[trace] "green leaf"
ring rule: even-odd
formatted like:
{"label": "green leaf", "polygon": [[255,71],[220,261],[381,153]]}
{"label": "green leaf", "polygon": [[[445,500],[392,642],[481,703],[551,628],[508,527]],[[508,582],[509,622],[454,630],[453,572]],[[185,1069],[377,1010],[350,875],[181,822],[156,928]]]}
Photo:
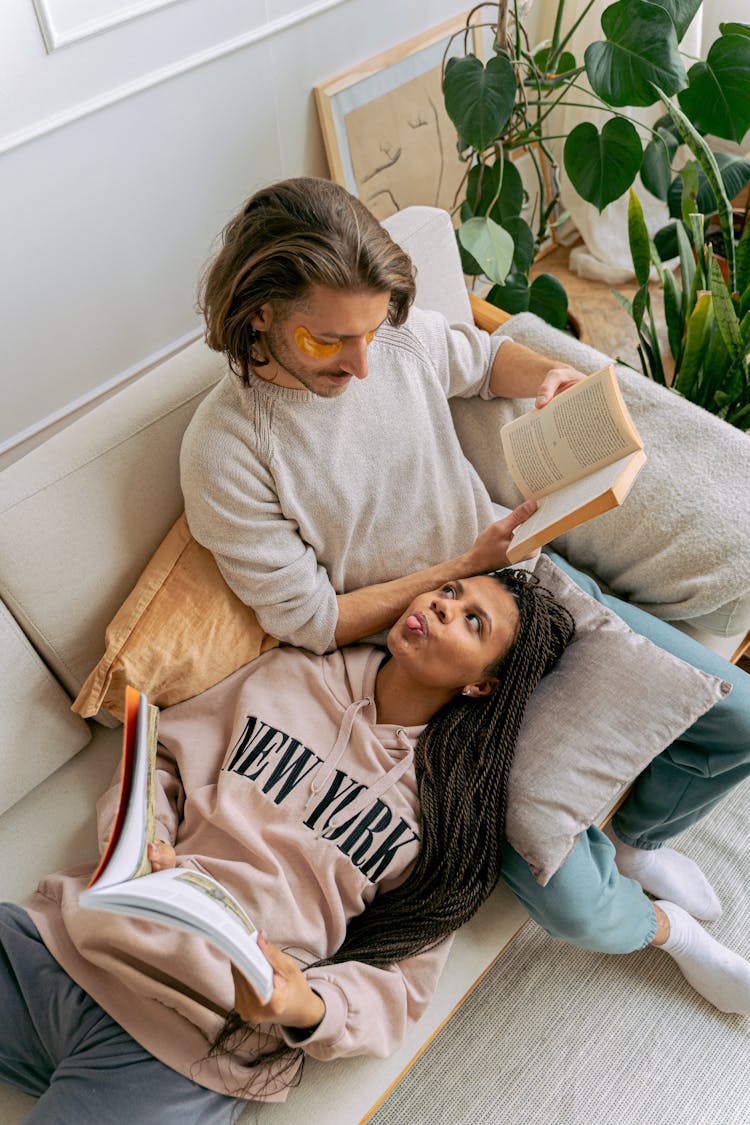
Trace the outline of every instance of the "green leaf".
{"label": "green leaf", "polygon": [[650,305],[650,294],[647,282],[640,285],[633,298],[633,320],[640,335],[642,331],[643,318]]}
{"label": "green leaf", "polygon": [[535,242],[533,233],[528,223],[523,219],[517,216],[505,220],[502,225],[511,236],[514,244],[513,262],[511,268],[513,272],[527,274],[533,260],[535,251]]}
{"label": "green leaf", "polygon": [[645,0],[618,0],[602,12],[601,23],[607,39],[590,44],[585,51],[585,68],[594,92],[610,106],[644,106],[653,104],[656,98],[653,86],[657,86],[670,96],[687,86],[687,77],[680,57],[676,32],[670,15],[662,8]]}
{"label": "green leaf", "polygon": [[676,237],[680,263],[680,269],[683,292],[683,307],[682,312],[683,318],[688,314],[687,299],[693,287],[696,270],[695,257],[683,224],[677,223]]}
{"label": "green leaf", "polygon": [[526,279],[522,274],[509,273],[504,285],[496,285],[492,287],[486,297],[488,302],[512,314],[528,310],[529,305],[529,287]]}
{"label": "green leaf", "polygon": [[[750,160],[740,155],[733,153],[715,152],[714,154],[726,195],[731,199],[738,195],[750,181]],[[717,209],[715,196],[702,168],[698,167],[698,185],[695,209],[706,215],[712,215]],[[667,201],[670,214],[676,217],[681,214],[682,180],[679,175],[673,181],[668,190]]]}
{"label": "green leaf", "polygon": [[681,200],[681,216],[684,223],[690,225],[690,216],[697,212],[703,213],[698,205],[697,198],[699,181],[698,172],[698,167],[695,161],[691,160],[684,165],[679,174],[680,181],[682,185]]}
{"label": "green leaf", "polygon": [[541,274],[532,282],[529,292],[529,311],[534,313],[553,326],[563,330],[567,324],[568,302],[564,287],[557,278],[549,274]]}
{"label": "green leaf", "polygon": [[736,283],[738,291],[743,294],[750,284],[750,220],[746,220],[745,225],[739,240],[736,251]]}
{"label": "green leaf", "polygon": [[723,22],[718,25],[721,35],[731,35],[736,34],[750,37],[750,25],[736,22]]}
{"label": "green leaf", "polygon": [[671,163],[680,141],[671,130],[656,127],[654,136],[644,150],[642,163],[640,171],[642,181],[647,190],[661,200],[666,200],[672,179]]}
{"label": "green leaf", "polygon": [[665,268],[654,242],[649,237],[649,255],[651,264],[655,267],[659,280],[662,285],[664,284]]}
{"label": "green leaf", "polygon": [[709,278],[706,272],[707,266],[707,256],[704,238],[705,223],[704,216],[698,213],[690,213],[689,218],[690,239],[697,257],[696,272],[699,277],[699,288],[704,289],[709,288]]}
{"label": "green leaf", "polygon": [[[461,269],[471,277],[478,277],[481,272],[480,264],[474,260],[468,250],[464,250],[459,235],[458,230],[455,234],[455,243],[458,246],[461,259]],[[466,219],[462,222],[468,222],[472,215],[468,215]]]}
{"label": "green leaf", "polygon": [[743,315],[740,325],[740,335],[743,352],[750,343],[750,309],[743,314]]}
{"label": "green leaf", "polygon": [[695,402],[698,391],[698,380],[713,319],[712,295],[706,292],[697,300],[696,305],[687,322],[685,341],[680,368],[676,371],[673,383],[674,389]]}
{"label": "green leaf", "polygon": [[512,264],[514,248],[512,236],[491,219],[475,217],[468,220],[459,229],[458,236],[462,245],[479,265],[483,274],[496,283],[504,282]]}
{"label": "green leaf", "polygon": [[727,377],[731,367],[731,358],[720,332],[715,330],[712,334],[707,350],[703,367],[705,379],[702,389],[701,404],[705,404],[709,409],[713,404],[722,405],[716,401],[724,388],[724,394],[728,388]]}
{"label": "green leaf", "polygon": [[687,29],[701,5],[701,0],[650,0],[666,10],[672,20],[678,41],[682,39]]}
{"label": "green leaf", "polygon": [[750,283],[741,294],[739,312],[739,316],[742,321],[750,311]]}
{"label": "green leaf", "polygon": [[742,358],[743,351],[737,314],[721,272],[720,266],[716,260],[712,260],[711,265],[710,284],[716,321],[723,338],[725,344],[733,359]]}
{"label": "green leaf", "polygon": [[514,163],[507,158],[490,164],[482,162],[475,165],[470,171],[467,183],[466,198],[474,216],[486,215],[489,209],[489,216],[498,223],[505,223],[508,219],[518,216],[522,210],[524,198],[523,185],[520,174]]}
{"label": "green leaf", "polygon": [[600,213],[608,204],[622,195],[632,184],[639,169],[643,155],[641,143],[634,125],[630,121],[620,118],[613,118],[604,124],[600,135],[594,123],[584,122],[576,126],[567,137],[564,147],[564,164],[569,177],[575,189],[582,198],[597,207]]}
{"label": "green leaf", "polygon": [[723,35],[713,43],[705,60],[697,61],[688,72],[688,87],[678,94],[679,103],[698,131],[731,140],[741,141],[750,124],[750,39],[743,35]]}
{"label": "green leaf", "polygon": [[678,225],[674,220],[660,229],[654,236],[654,244],[662,260],[668,260],[677,256],[678,252],[676,230]]}
{"label": "green leaf", "polygon": [[640,287],[648,283],[650,269],[650,257],[649,236],[640,202],[635,191],[631,188],[629,193],[628,216],[628,233],[630,249],[636,278]]}
{"label": "green leaf", "polygon": [[683,336],[683,295],[678,286],[674,274],[667,268],[664,273],[663,295],[665,319],[667,327],[668,340],[671,353],[674,359],[678,358]]}
{"label": "green leaf", "polygon": [[443,90],[446,109],[460,136],[480,152],[501,135],[507,125],[514,107],[517,89],[515,71],[507,55],[501,54],[491,57],[486,66],[473,55],[448,60],[444,79]]}

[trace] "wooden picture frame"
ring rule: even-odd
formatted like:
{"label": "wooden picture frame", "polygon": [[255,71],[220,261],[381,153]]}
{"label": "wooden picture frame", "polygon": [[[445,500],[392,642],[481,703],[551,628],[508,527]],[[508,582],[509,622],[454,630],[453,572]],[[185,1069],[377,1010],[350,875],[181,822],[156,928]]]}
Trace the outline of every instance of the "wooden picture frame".
{"label": "wooden picture frame", "polygon": [[[453,35],[456,54],[464,54],[464,39],[467,11],[313,88],[332,179],[360,198],[380,220],[412,204],[428,204],[452,211],[457,190],[466,171],[456,152],[457,133],[445,110],[440,79],[444,53]],[[481,58],[481,33],[472,28],[473,51]]]}

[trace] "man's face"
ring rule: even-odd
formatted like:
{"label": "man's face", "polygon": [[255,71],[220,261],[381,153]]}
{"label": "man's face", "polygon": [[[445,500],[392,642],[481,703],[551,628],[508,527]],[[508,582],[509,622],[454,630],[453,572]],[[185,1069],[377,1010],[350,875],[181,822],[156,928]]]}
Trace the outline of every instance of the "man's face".
{"label": "man's face", "polygon": [[342,394],[353,378],[364,379],[368,373],[366,349],[375,332],[387,318],[390,293],[369,290],[351,293],[312,285],[305,298],[282,318],[270,304],[262,306],[252,323],[260,333],[260,341],[270,361],[268,365],[255,370],[258,375],[278,385],[299,389],[305,388],[322,397],[334,397]]}

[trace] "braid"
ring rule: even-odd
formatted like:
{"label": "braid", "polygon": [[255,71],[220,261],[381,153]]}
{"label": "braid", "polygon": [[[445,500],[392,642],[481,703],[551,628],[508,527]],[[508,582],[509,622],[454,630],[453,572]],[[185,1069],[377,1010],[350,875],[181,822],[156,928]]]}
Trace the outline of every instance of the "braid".
{"label": "braid", "polygon": [[467,922],[494,889],[500,874],[510,768],[525,707],[539,680],[556,662],[575,631],[572,616],[525,570],[494,572],[493,576],[515,596],[520,618],[512,646],[486,674],[501,674],[496,690],[478,699],[451,701],[428,724],[416,745],[415,762],[422,828],[421,852],[411,873],[399,887],[377,896],[368,908],[350,921],[344,943],[325,963],[355,960],[382,966],[401,960],[434,943]]}

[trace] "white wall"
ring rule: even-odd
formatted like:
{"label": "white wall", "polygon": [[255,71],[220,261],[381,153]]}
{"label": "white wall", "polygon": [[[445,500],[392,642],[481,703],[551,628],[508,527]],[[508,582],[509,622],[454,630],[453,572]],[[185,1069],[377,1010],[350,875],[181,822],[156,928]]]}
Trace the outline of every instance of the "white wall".
{"label": "white wall", "polygon": [[[248,194],[272,179],[299,174],[328,174],[311,91],[314,85],[466,9],[460,0],[227,0],[36,0],[2,0],[0,7],[0,211],[2,256],[0,453],[7,461],[100,392],[137,373],[200,332],[194,305],[196,280],[225,221]],[[37,12],[56,15],[57,38],[73,40],[47,53]],[[76,31],[79,23],[142,12],[90,35]]]}

